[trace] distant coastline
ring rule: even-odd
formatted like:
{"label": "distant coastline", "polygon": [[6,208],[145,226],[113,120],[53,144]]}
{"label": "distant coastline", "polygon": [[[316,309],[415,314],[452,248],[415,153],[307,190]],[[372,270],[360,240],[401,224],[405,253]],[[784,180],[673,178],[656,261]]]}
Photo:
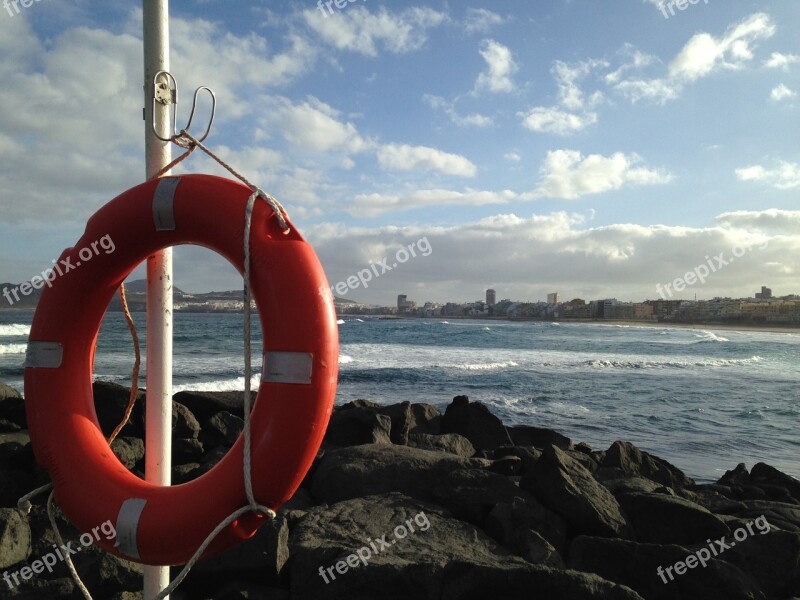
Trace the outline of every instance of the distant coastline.
{"label": "distant coastline", "polygon": [[590,319],[549,319],[518,317],[514,318],[505,317],[441,316],[423,317],[410,315],[380,314],[369,315],[338,314],[338,319],[353,319],[357,318],[368,319],[411,319],[434,320],[484,321],[507,322],[533,322],[567,324],[591,324],[607,326],[620,326],[660,328],[662,327],[692,329],[712,329],[726,331],[758,331],[780,333],[800,333],[800,323],[796,326],[784,324],[773,325],[766,323],[749,323],[745,324],[714,321],[710,322],[684,322],[640,320]]}
{"label": "distant coastline", "polygon": [[[453,316],[422,316],[385,313],[365,315],[344,313],[337,313],[337,319],[402,319],[513,322],[532,322],[568,324],[591,324],[607,326],[649,327],[656,328],[662,327],[692,329],[707,329],[725,331],[754,331],[776,333],[800,334],[800,324],[740,323],[715,321],[701,322],[664,321],[617,319],[581,319],[577,318],[561,319],[546,319],[530,317]],[[197,314],[232,314],[241,312],[242,308],[228,308],[186,307],[175,311],[176,313]],[[0,307],[0,313],[23,313],[35,311],[35,306],[11,307]],[[133,305],[131,312],[136,313],[145,312],[145,306]],[[120,312],[121,308],[112,304],[109,308],[109,312]]]}
{"label": "distant coastline", "polygon": [[[365,305],[348,299],[333,297],[338,318],[352,318],[472,320],[550,322],[563,324],[576,323],[628,326],[694,328],[785,333],[800,333],[800,299],[796,296],[735,299],[651,301],[639,303],[623,303],[612,299],[588,302],[577,299],[560,304],[557,294],[552,294],[555,302],[521,303],[503,300],[494,304],[494,299],[463,304],[450,303],[442,304],[428,303],[419,307],[402,295],[398,297],[398,307]],[[176,287],[173,300],[175,313],[204,314],[242,313],[244,305],[241,290],[192,294],[184,292]],[[132,312],[146,312],[146,280],[125,283],[128,306]],[[7,306],[0,301],[0,313],[34,311],[42,290],[35,290],[30,295],[21,297],[20,302]],[[108,307],[109,313],[122,311],[119,296],[115,294]]]}

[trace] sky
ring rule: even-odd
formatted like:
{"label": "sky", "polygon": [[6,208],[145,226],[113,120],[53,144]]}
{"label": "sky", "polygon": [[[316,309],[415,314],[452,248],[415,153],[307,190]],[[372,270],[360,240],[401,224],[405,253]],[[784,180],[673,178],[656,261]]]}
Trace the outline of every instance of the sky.
{"label": "sky", "polygon": [[[655,0],[498,0],[492,2],[344,0],[326,6],[312,1],[175,0],[170,4],[171,68],[180,88],[179,122],[187,120],[193,89],[204,84],[217,93],[217,118],[206,144],[285,205],[294,225],[314,247],[338,296],[364,303],[393,304],[400,293],[419,303],[478,300],[492,287],[500,300],[543,301],[548,292],[559,292],[562,300],[612,298],[627,301],[751,296],[765,284],[777,295],[800,294],[800,23],[798,0],[702,0],[677,4]],[[141,7],[121,0],[37,0],[27,7],[5,3],[0,17],[0,281],[22,282],[42,272],[82,235],[87,219],[102,205],[145,179]],[[175,252],[175,284],[186,292],[240,289],[236,269],[207,249],[180,246]],[[175,171],[223,174],[219,167],[197,152]],[[144,277],[140,266],[131,279]]]}

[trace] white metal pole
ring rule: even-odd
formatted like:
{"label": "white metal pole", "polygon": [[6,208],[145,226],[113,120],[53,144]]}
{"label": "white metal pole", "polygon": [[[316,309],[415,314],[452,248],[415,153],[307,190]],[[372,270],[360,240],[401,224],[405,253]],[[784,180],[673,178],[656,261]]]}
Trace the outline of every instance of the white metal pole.
{"label": "white metal pole", "polygon": [[[172,250],[166,249],[149,257],[147,261],[147,357],[145,459],[145,479],[153,484],[166,486],[171,484],[172,365],[172,325],[173,311]],[[153,116],[153,80],[157,73],[169,70],[169,23],[168,0],[143,0],[143,35],[144,57],[146,174],[149,179],[171,161],[171,143],[160,141],[153,133],[154,122],[162,137],[170,136],[170,106],[157,102]],[[169,585],[170,567],[144,566],[144,599],[150,600]]]}

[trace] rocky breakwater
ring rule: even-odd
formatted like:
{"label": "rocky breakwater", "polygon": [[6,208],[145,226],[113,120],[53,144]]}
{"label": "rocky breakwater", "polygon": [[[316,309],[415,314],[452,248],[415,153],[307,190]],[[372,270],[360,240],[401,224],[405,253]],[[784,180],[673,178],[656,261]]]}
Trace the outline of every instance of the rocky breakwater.
{"label": "rocky breakwater", "polygon": [[[553,431],[529,426],[507,427],[482,404],[458,395],[442,414],[432,405],[404,403],[384,406],[360,400],[336,408],[320,453],[296,496],[251,539],[225,554],[198,564],[172,599],[421,599],[442,600],[538,598],[549,600],[613,599],[800,600],[800,482],[765,464],[738,465],[713,484],[697,484],[669,463],[620,440],[600,452]],[[81,598],[62,563],[36,574],[32,568],[56,543],[40,498],[27,518],[14,508],[19,496],[48,480],[36,464],[27,436],[23,402],[18,393],[0,383],[0,577],[17,575],[19,586],[0,579],[0,598]],[[241,394],[181,392],[174,397],[174,483],[183,482],[206,473],[242,432]],[[141,599],[141,566],[106,555],[89,545],[74,559],[94,598]],[[143,468],[142,403],[112,448],[127,467],[140,475]],[[103,431],[110,432],[122,414],[129,391],[113,384],[96,383],[94,396]],[[81,534],[60,517],[64,540],[77,540]]]}

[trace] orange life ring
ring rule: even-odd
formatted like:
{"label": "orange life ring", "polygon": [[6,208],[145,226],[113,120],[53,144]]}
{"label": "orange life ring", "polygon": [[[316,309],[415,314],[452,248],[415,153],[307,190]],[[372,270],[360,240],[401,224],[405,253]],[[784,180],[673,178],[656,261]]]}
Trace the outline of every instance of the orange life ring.
{"label": "orange life ring", "polygon": [[[93,214],[78,245],[63,252],[59,264],[73,267],[50,280],[41,297],[31,327],[25,373],[25,403],[31,440],[37,460],[52,476],[57,501],[74,525],[86,533],[109,520],[116,526],[116,538],[96,542],[108,552],[149,565],[185,564],[211,531],[234,511],[247,505],[243,480],[243,440],[241,436],[224,458],[206,474],[185,484],[169,487],[150,485],[126,469],[110,450],[96,418],[92,389],[93,355],[102,318],[119,285],[139,263],[161,248],[182,244],[201,244],[221,254],[243,273],[243,236],[246,204],[252,190],[234,181],[207,175],[187,175],[146,182],[123,193]],[[259,200],[254,207],[251,236],[251,287],[262,324],[264,361],[261,382],[251,415],[253,488],[256,501],[275,510],[295,493],[318,451],[332,411],[338,372],[338,335],[335,313],[325,274],[312,248],[293,227],[285,234],[268,203]],[[266,518],[249,512],[221,532],[203,556],[214,555],[253,535]],[[111,253],[80,254],[107,235],[116,249]]]}

